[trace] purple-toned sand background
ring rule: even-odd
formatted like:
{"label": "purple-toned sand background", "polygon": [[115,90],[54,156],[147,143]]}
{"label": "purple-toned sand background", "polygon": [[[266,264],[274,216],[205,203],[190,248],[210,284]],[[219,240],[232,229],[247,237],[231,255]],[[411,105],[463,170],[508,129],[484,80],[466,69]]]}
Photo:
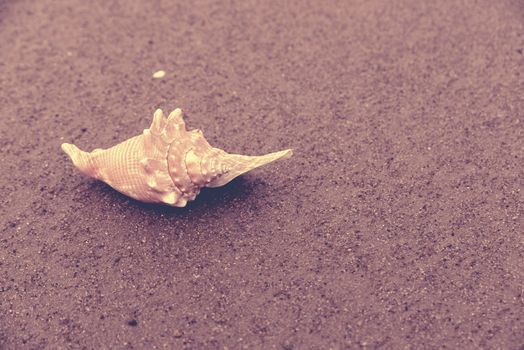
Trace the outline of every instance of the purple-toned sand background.
{"label": "purple-toned sand background", "polygon": [[[116,348],[269,349],[478,349],[521,349],[524,344],[524,52],[524,4],[520,1],[119,1],[0,1],[0,349]],[[189,128],[201,128],[211,144],[233,153],[258,154],[293,147],[296,153],[291,159],[256,170],[221,189],[207,190],[185,209],[140,204],[78,173],[60,147],[61,142],[72,142],[85,149],[107,147],[143,131],[158,106],[167,112],[181,106]],[[159,68],[167,72],[163,79],[151,78]]]}

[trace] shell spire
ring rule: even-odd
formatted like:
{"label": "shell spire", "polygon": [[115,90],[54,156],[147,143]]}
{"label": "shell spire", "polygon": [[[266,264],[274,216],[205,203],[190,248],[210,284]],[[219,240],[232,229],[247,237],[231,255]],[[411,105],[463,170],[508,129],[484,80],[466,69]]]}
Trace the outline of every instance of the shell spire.
{"label": "shell spire", "polygon": [[292,154],[291,149],[260,156],[247,156],[227,153],[220,149],[210,146],[200,130],[187,131],[181,109],[174,109],[166,119],[161,109],[157,109],[154,114],[150,129],[145,129],[143,133],[107,149],[96,149],[88,154],[72,144],[65,143],[60,147],[70,157],[74,164],[82,173],[105,182],[118,191],[138,200],[153,203],[162,203],[173,206],[184,207],[188,201],[194,200],[202,187],[218,187],[226,184],[238,176],[251,170],[279,159],[289,158]]}

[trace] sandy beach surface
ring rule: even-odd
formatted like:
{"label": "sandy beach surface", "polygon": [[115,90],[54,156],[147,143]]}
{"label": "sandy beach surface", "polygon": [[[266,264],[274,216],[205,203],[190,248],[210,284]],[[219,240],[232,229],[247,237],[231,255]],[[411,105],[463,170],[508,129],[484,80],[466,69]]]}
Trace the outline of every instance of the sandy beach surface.
{"label": "sandy beach surface", "polygon": [[[0,1],[0,349],[524,349],[524,4],[520,1],[131,1]],[[184,209],[140,203],[80,174],[59,147],[69,141],[84,149],[106,148],[137,134],[149,126],[156,107],[168,112],[177,107],[183,108],[189,129],[201,128],[211,144],[232,153],[261,154],[293,147],[294,157],[253,171],[222,188],[206,190]]]}

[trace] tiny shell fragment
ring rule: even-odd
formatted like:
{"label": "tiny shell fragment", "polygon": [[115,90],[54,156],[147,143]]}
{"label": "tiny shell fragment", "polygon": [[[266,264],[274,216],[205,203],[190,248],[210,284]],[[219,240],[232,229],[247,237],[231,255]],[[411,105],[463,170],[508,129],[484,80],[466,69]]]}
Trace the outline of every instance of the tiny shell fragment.
{"label": "tiny shell fragment", "polygon": [[159,79],[164,77],[166,74],[167,73],[163,70],[160,70],[158,71],[153,74],[153,78]]}

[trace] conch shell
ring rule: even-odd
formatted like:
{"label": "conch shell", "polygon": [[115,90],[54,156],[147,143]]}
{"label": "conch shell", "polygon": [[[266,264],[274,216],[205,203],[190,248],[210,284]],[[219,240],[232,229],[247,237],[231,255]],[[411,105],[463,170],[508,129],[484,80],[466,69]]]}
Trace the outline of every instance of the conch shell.
{"label": "conch shell", "polygon": [[156,109],[151,126],[142,133],[108,149],[96,149],[89,153],[81,150],[73,144],[65,143],[61,145],[62,150],[67,153],[77,168],[86,175],[103,181],[116,190],[132,198],[148,203],[163,203],[171,206],[184,207],[188,201],[194,200],[202,187],[218,187],[226,184],[238,176],[251,170],[276,160],[290,157],[293,153],[290,149],[261,156],[248,156],[229,154],[222,150],[209,145],[200,130],[186,131],[181,109],[175,109],[166,120],[161,109]]}

